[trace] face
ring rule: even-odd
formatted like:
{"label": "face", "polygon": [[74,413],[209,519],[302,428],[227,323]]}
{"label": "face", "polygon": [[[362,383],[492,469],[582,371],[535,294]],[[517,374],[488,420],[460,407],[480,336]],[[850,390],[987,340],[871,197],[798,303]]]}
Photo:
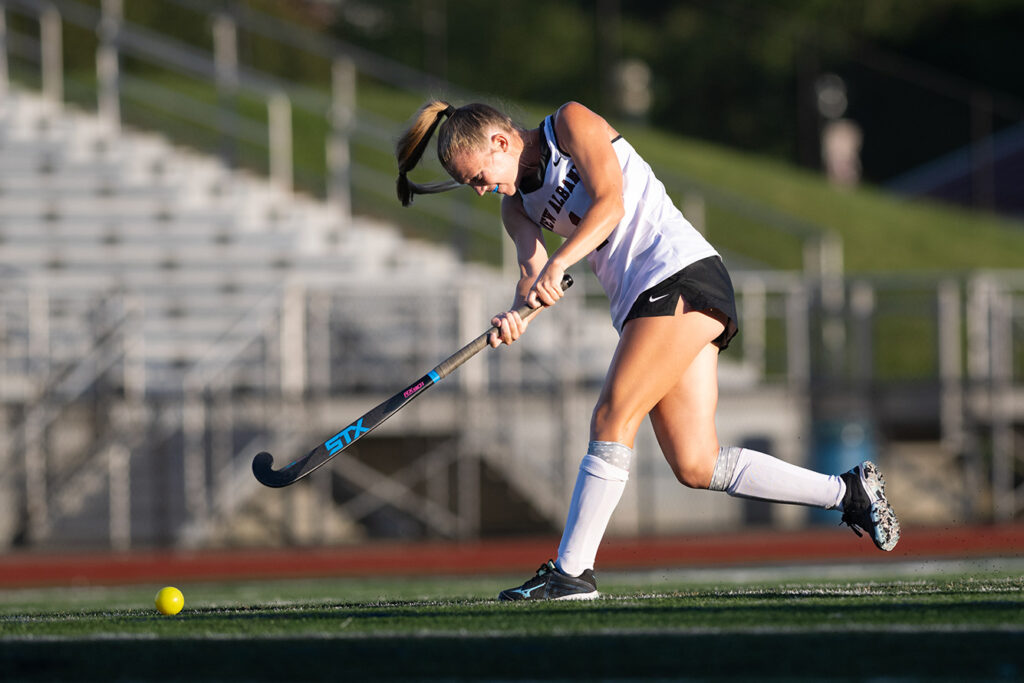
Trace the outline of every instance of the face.
{"label": "face", "polygon": [[453,178],[459,182],[471,186],[480,196],[492,192],[510,196],[515,194],[518,168],[518,160],[511,151],[509,137],[502,132],[495,132],[490,136],[489,143],[486,148],[459,153],[452,157],[449,171]]}

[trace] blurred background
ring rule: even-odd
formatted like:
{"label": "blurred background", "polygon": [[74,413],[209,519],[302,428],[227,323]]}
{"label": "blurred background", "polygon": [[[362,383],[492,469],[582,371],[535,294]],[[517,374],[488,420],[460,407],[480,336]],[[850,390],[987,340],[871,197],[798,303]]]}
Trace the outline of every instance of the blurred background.
{"label": "blurred background", "polygon": [[[603,293],[582,264],[571,293],[515,347],[485,352],[314,475],[287,490],[263,489],[249,471],[254,453],[269,449],[281,466],[420,376],[485,328],[492,314],[507,307],[517,275],[494,200],[465,190],[420,199],[407,210],[395,200],[393,144],[416,108],[429,97],[495,103],[528,129],[570,98],[605,114],[649,161],[683,211],[723,254],[737,290],[742,332],[721,360],[720,439],[835,474],[869,458],[880,463],[905,526],[1013,523],[1024,510],[1024,80],[1018,40],[1024,31],[1024,5],[1008,0],[773,2],[612,0],[498,3],[469,0],[202,1],[191,0],[1,0],[0,28],[0,551],[341,546],[376,540],[472,540],[559,534],[587,437],[589,416],[616,341]],[[676,483],[646,424],[637,441],[638,461],[608,535],[628,538],[838,523],[837,515],[686,490]],[[413,176],[426,181],[444,173],[430,158]]]}

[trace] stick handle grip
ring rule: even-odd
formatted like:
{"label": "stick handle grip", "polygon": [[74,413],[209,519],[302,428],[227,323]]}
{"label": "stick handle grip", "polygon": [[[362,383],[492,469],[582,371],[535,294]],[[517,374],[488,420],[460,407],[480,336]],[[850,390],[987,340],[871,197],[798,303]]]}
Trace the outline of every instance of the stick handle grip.
{"label": "stick handle grip", "polygon": [[[433,372],[437,374],[438,379],[442,379],[486,347],[491,333],[499,328],[492,327],[435,367]],[[529,320],[544,307],[532,308],[524,304],[515,311],[525,320]],[[563,292],[573,285],[573,279],[570,274],[565,273],[562,280],[561,285]]]}

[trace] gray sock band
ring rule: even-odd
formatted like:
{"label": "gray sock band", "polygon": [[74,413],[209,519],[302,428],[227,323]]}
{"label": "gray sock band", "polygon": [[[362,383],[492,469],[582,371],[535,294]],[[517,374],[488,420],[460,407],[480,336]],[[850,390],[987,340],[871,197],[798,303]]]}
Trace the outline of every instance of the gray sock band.
{"label": "gray sock band", "polygon": [[628,472],[630,467],[634,450],[618,442],[591,441],[588,447],[588,454],[600,459],[612,465]]}
{"label": "gray sock band", "polygon": [[728,488],[732,481],[734,473],[738,460],[741,448],[737,447],[723,447],[719,449],[719,453],[716,464],[708,490],[724,491]]}

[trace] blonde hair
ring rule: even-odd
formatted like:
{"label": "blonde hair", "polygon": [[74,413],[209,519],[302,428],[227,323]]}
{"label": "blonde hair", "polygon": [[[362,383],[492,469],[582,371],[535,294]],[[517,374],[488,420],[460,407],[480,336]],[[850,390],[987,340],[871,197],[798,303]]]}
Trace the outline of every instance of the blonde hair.
{"label": "blonde hair", "polygon": [[396,144],[395,153],[398,164],[397,194],[404,207],[410,205],[415,194],[426,194],[442,192],[458,187],[462,184],[452,179],[421,184],[408,180],[407,175],[419,162],[434,132],[438,130],[437,152],[440,163],[447,171],[454,156],[463,151],[478,149],[486,145],[488,129],[497,127],[509,132],[520,129],[509,117],[491,106],[480,103],[468,104],[458,108],[441,100],[433,100],[423,105],[414,116],[411,123]]}

